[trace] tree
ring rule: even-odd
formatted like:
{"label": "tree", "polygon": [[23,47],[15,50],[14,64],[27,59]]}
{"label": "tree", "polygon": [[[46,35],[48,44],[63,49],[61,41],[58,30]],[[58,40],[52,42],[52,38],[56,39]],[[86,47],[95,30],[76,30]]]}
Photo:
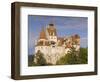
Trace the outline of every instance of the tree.
{"label": "tree", "polygon": [[67,59],[67,63],[70,64],[78,64],[79,62],[79,51],[76,51],[76,50],[73,46],[70,51],[67,55],[68,55]]}
{"label": "tree", "polygon": [[37,54],[36,52],[36,58],[35,56],[36,60],[35,66],[36,65],[46,65],[46,61],[44,57],[44,54],[40,52],[42,51],[38,50]]}
{"label": "tree", "polygon": [[87,57],[88,59],[87,55],[88,57],[88,52],[87,48],[80,48],[80,51],[76,51],[74,47],[72,47],[70,51],[68,52],[70,53],[65,54],[65,56],[60,58],[57,62],[56,64],[60,65],[71,64],[86,64],[87,62]]}
{"label": "tree", "polygon": [[67,56],[68,58],[67,53],[65,56],[60,58],[56,63],[58,65],[63,65],[68,64],[67,58],[68,60]]}
{"label": "tree", "polygon": [[80,55],[79,56],[81,65],[82,64],[86,64],[88,60],[88,48],[80,48]]}

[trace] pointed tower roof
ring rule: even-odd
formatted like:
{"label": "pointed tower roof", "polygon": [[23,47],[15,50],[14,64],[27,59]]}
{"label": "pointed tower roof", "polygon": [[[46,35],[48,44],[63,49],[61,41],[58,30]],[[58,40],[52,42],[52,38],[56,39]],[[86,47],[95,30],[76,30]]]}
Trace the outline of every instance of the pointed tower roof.
{"label": "pointed tower roof", "polygon": [[40,33],[40,35],[39,39],[47,39],[46,34],[44,28],[45,27],[43,27]]}

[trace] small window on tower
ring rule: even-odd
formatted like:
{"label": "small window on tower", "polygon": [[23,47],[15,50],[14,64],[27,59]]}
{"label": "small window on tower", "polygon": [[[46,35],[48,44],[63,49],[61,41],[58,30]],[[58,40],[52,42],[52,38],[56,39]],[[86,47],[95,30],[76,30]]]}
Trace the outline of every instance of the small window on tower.
{"label": "small window on tower", "polygon": [[54,37],[54,33],[53,31],[53,35]]}

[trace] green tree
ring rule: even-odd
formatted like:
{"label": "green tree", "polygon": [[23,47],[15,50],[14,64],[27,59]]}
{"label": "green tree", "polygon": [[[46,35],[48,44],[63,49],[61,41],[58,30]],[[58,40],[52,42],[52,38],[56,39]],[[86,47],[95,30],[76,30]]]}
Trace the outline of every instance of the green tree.
{"label": "green tree", "polygon": [[81,65],[82,64],[86,64],[88,60],[88,48],[80,48],[80,55],[79,56]]}
{"label": "green tree", "polygon": [[68,64],[68,60],[67,62],[68,57],[67,54],[65,56],[60,58],[56,63],[58,65],[63,65]]}
{"label": "green tree", "polygon": [[70,64],[78,64],[79,62],[79,51],[76,51],[74,47],[72,47],[70,51],[67,55],[68,55],[67,59],[67,63]]}
{"label": "green tree", "polygon": [[40,49],[36,54],[36,60],[37,62],[33,65],[38,65],[43,66],[41,65],[46,65],[46,61],[44,57],[44,55],[45,54],[41,53]]}
{"label": "green tree", "polygon": [[87,55],[87,51],[88,53],[87,48],[80,48],[80,51],[76,51],[74,47],[72,47],[70,51],[63,57],[62,57],[58,60],[56,64],[60,65],[71,64],[86,64],[87,62],[87,57],[88,59]]}

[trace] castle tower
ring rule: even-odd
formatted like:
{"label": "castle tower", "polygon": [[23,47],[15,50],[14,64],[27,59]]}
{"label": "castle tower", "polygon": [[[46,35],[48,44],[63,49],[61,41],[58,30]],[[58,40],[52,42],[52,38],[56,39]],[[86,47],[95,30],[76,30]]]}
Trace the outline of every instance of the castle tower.
{"label": "castle tower", "polygon": [[48,25],[47,28],[47,37],[49,41],[52,41],[56,43],[57,41],[57,34],[56,29],[53,23],[52,23]]}
{"label": "castle tower", "polygon": [[42,28],[38,39],[37,43],[35,47],[35,53],[37,53],[39,51],[43,53],[48,53],[48,50],[45,49],[48,49],[49,43],[47,39],[46,33],[44,28]]}
{"label": "castle tower", "polygon": [[47,46],[48,44],[48,42],[45,29],[43,28],[42,28],[37,42],[37,46]]}

